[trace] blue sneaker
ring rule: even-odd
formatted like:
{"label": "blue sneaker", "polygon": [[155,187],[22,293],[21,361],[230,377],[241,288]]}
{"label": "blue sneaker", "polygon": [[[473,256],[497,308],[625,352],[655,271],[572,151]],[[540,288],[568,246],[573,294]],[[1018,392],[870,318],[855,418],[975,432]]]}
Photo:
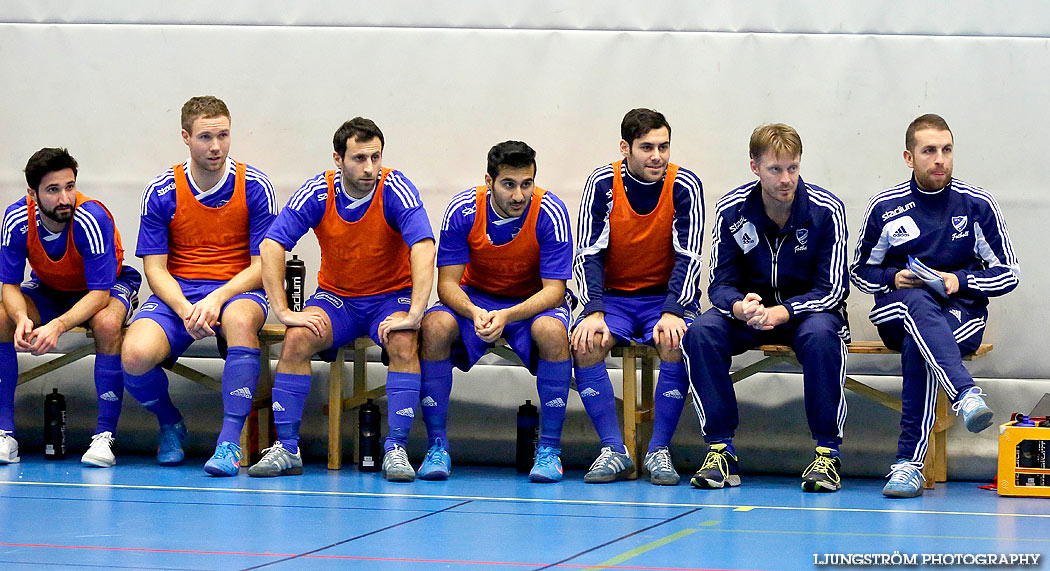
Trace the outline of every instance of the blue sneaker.
{"label": "blue sneaker", "polygon": [[445,480],[450,476],[451,464],[451,458],[442,438],[437,438],[434,443],[427,452],[424,460],[417,474],[420,479],[427,480]]}
{"label": "blue sneaker", "polygon": [[553,483],[561,481],[563,476],[563,468],[559,457],[560,453],[560,448],[545,446],[540,446],[537,450],[534,465],[531,470],[529,476],[529,481],[537,483]]}
{"label": "blue sneaker", "polygon": [[159,464],[165,466],[172,466],[181,464],[185,457],[182,444],[187,435],[187,429],[183,420],[174,424],[161,426],[157,457]]}
{"label": "blue sneaker", "polygon": [[993,412],[986,404],[982,396],[987,396],[980,388],[975,386],[964,392],[952,406],[957,415],[961,412],[966,426],[969,431],[975,433],[980,432],[992,425]]}
{"label": "blue sneaker", "polygon": [[916,463],[905,460],[898,460],[898,462],[892,465],[888,483],[882,489],[883,496],[899,498],[909,498],[923,495],[923,483],[925,479],[920,466]]}
{"label": "blue sneaker", "polygon": [[227,441],[223,441],[217,446],[213,455],[205,464],[204,469],[207,473],[216,476],[234,476],[238,475],[240,466],[240,460],[242,456],[241,447],[237,444]]}
{"label": "blue sneaker", "polygon": [[709,450],[701,467],[691,478],[691,485],[698,489],[719,489],[730,487],[740,486],[741,482],[738,467],[738,458],[729,451],[727,443],[716,443],[709,446]]}

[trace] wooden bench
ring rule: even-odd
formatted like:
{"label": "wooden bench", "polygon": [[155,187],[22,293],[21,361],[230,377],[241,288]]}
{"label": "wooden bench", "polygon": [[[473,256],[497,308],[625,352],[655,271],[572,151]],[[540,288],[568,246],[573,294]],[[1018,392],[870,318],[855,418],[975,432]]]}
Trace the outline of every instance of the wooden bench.
{"label": "wooden bench", "polygon": [[[653,419],[654,393],[653,383],[656,352],[654,348],[643,345],[634,344],[620,349],[623,362],[624,386],[623,398],[624,406],[624,435],[629,455],[637,461],[637,425]],[[936,417],[924,465],[925,488],[933,488],[936,482],[946,482],[946,430],[955,422],[955,416],[948,413],[948,399],[943,389],[939,389],[936,410]],[[737,383],[759,372],[766,372],[777,365],[786,364],[801,367],[793,351],[787,345],[762,345],[755,349],[763,352],[763,358],[730,374],[733,383]],[[901,400],[858,381],[848,375],[845,378],[845,387],[867,399],[900,413],[902,409]],[[900,354],[888,348],[880,341],[854,341],[848,346],[848,354],[895,355]],[[974,353],[963,357],[968,361],[983,357],[994,348],[992,344],[982,344]],[[640,390],[636,390],[637,377],[636,366],[640,359],[642,367]]]}
{"label": "wooden bench", "polygon": [[[272,416],[268,413],[271,401],[272,377],[270,364],[271,358],[271,346],[283,340],[285,327],[279,324],[266,324],[260,332],[260,372],[259,381],[253,399],[252,410],[241,435],[240,444],[247,458],[252,462],[257,461],[261,448],[268,446],[272,438]],[[75,327],[66,332],[85,335],[85,342],[54,358],[19,373],[18,380],[19,386],[46,374],[60,369],[94,353],[94,341],[90,330],[83,327]],[[176,361],[168,370],[213,391],[221,392],[222,388],[221,379],[217,379],[180,362]]]}

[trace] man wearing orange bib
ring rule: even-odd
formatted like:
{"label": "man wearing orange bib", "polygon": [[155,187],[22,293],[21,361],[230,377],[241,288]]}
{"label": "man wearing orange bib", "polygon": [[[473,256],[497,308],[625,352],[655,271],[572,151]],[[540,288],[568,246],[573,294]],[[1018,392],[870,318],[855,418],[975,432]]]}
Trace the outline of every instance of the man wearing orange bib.
{"label": "man wearing orange bib", "polygon": [[[14,395],[18,380],[16,348],[40,356],[54,348],[60,336],[70,328],[83,324],[93,329],[96,352],[94,370],[99,412],[97,426],[90,448],[81,459],[87,466],[110,467],[116,463],[111,449],[124,393],[119,354],[122,326],[137,304],[141,275],[123,262],[123,248],[110,211],[99,202],[80,194],[76,186],[78,163],[65,149],[45,148],[35,153],[24,168],[29,192],[9,207],[4,216],[0,262],[3,304],[0,308],[0,464],[19,462],[18,445],[14,438]],[[32,269],[31,279],[23,283],[26,261]]]}
{"label": "man wearing orange bib", "polygon": [[216,476],[235,476],[240,468],[240,434],[250,409],[260,369],[258,335],[269,307],[262,289],[259,245],[278,208],[272,185],[261,171],[230,158],[230,114],[225,104],[214,96],[192,97],[181,110],[182,137],[190,152],[190,160],[172,167],[152,181],[143,192],[137,255],[143,258],[144,270],[153,295],[142,306],[127,333],[122,350],[123,375],[129,393],[157,416],[160,427],[158,462],[162,465],[178,465],[184,458],[182,443],[187,433],[182,417],[168,395],[168,381],[160,363],[174,361],[197,339],[216,335],[225,360],[222,382],[224,416],[214,455],[205,463],[205,471]]}
{"label": "man wearing orange bib", "polygon": [[656,346],[661,362],[656,389],[653,434],[644,462],[653,484],[674,485],[679,482],[668,448],[682,411],[689,385],[679,344],[698,308],[704,211],[701,182],[694,173],[669,162],[671,129],[663,114],[649,109],[633,109],[622,118],[620,150],[624,159],[595,169],[587,181],[580,207],[574,275],[584,309],[571,334],[578,391],[604,447],[584,479],[592,483],[610,482],[627,477],[633,469],[633,461],[627,454],[617,423],[614,394],[604,360],[614,345],[635,342]]}
{"label": "man wearing orange bib", "polygon": [[535,151],[521,141],[505,141],[489,150],[485,186],[467,189],[454,197],[444,216],[437,259],[439,303],[428,311],[423,323],[421,361],[423,380],[421,407],[429,438],[429,449],[420,471],[421,479],[446,480],[451,469],[446,420],[452,382],[452,365],[467,371],[502,336],[537,379],[542,427],[530,480],[537,483],[561,481],[560,440],[571,376],[567,330],[570,312],[566,299],[566,281],[571,275],[572,243],[566,207],[554,194],[533,185],[536,172]]}
{"label": "man wearing orange bib", "polygon": [[[299,428],[311,382],[311,357],[319,351],[326,358],[339,348],[367,333],[382,348],[389,365],[387,383],[389,433],[384,445],[383,474],[390,481],[413,481],[415,476],[405,448],[419,397],[420,375],[417,332],[433,285],[434,241],[430,224],[416,188],[402,172],[381,167],[385,137],[373,121],[358,117],[344,123],[333,136],[333,158],[337,169],[319,174],[301,186],[278,216],[262,244],[263,281],[276,317],[288,327],[274,383],[272,404],[278,440],[248,472],[250,476],[268,477],[303,473],[299,444]],[[322,254],[317,290],[300,313],[288,308],[284,292],[285,255],[311,227],[317,237]]]}

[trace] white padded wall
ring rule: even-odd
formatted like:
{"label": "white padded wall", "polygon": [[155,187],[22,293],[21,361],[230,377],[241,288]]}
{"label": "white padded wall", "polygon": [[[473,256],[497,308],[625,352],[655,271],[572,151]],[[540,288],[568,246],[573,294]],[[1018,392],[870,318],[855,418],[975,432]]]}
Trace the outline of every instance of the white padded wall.
{"label": "white padded wall", "polygon": [[[0,19],[0,84],[5,92],[0,115],[0,184],[6,205],[24,190],[21,171],[28,156],[40,146],[67,146],[82,164],[81,190],[106,202],[116,214],[128,250],[134,250],[140,192],[146,181],[188,154],[179,137],[178,110],[189,96],[212,93],[228,101],[233,115],[233,156],[257,166],[272,176],[282,205],[302,181],[331,165],[331,135],[340,122],[359,114],[375,119],[387,136],[386,164],[403,170],[420,189],[435,227],[451,195],[482,180],[486,149],[503,139],[524,139],[539,151],[538,183],[562,196],[574,218],[584,180],[595,166],[618,158],[618,121],[631,106],[650,106],[666,113],[674,130],[672,160],[697,171],[704,182],[709,219],[718,196],[751,178],[746,155],[747,135],[760,123],[782,121],[797,127],[804,140],[803,178],[838,193],[848,207],[851,251],[867,197],[910,176],[901,157],[905,125],[922,112],[943,114],[956,133],[956,177],[992,190],[1005,212],[1022,265],[1022,284],[1015,293],[994,302],[987,338],[998,350],[971,368],[977,376],[1050,378],[1050,357],[1036,349],[1050,317],[1042,285],[1050,281],[1043,228],[1050,216],[1041,149],[1050,125],[1044,110],[1050,95],[1050,7],[1041,2],[932,4],[795,2],[703,3],[672,1],[646,5],[611,2],[385,2],[309,2],[226,2],[220,14],[213,3],[68,2],[4,2]],[[855,339],[876,337],[866,317],[872,299],[855,291],[849,300]],[[314,238],[307,235],[297,249],[314,271],[318,260]],[[869,365],[872,370],[895,370],[884,360]]]}

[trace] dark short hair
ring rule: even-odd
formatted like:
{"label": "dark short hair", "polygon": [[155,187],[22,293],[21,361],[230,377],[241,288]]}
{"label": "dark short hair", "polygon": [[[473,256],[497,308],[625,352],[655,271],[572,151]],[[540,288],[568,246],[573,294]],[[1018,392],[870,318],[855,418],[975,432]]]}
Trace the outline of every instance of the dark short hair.
{"label": "dark short hair", "polygon": [[492,147],[488,153],[487,160],[487,172],[491,178],[495,179],[499,176],[500,167],[522,168],[530,166],[536,169],[536,152],[526,143],[519,141],[504,141]]}
{"label": "dark short hair", "polygon": [[73,171],[75,179],[78,172],[78,163],[65,148],[42,148],[32,155],[28,161],[24,170],[27,183],[30,189],[37,190],[42,179],[49,173],[69,169]]}
{"label": "dark short hair", "polygon": [[356,117],[345,122],[338,128],[333,137],[333,144],[334,150],[340,157],[344,157],[346,152],[347,141],[352,138],[357,142],[364,142],[372,140],[374,138],[379,138],[381,145],[381,150],[385,145],[385,140],[382,132],[379,128],[372,120],[360,117]]}
{"label": "dark short hair", "polygon": [[951,131],[945,120],[937,114],[924,114],[911,122],[906,131],[906,150],[911,151],[914,149],[916,143],[915,138],[915,133],[920,130],[929,129],[948,131],[951,135]]}
{"label": "dark short hair", "polygon": [[664,127],[668,128],[668,136],[670,136],[671,128],[663,114],[654,110],[645,108],[637,108],[629,111],[624,117],[621,123],[621,138],[628,143],[629,147],[633,145],[633,141],[638,138],[643,136],[650,131]]}
{"label": "dark short hair", "polygon": [[211,118],[223,116],[230,120],[230,113],[225,103],[220,99],[216,97],[208,95],[209,96],[197,96],[190,99],[184,104],[181,110],[181,121],[182,129],[192,134],[192,126],[194,121],[199,118]]}

